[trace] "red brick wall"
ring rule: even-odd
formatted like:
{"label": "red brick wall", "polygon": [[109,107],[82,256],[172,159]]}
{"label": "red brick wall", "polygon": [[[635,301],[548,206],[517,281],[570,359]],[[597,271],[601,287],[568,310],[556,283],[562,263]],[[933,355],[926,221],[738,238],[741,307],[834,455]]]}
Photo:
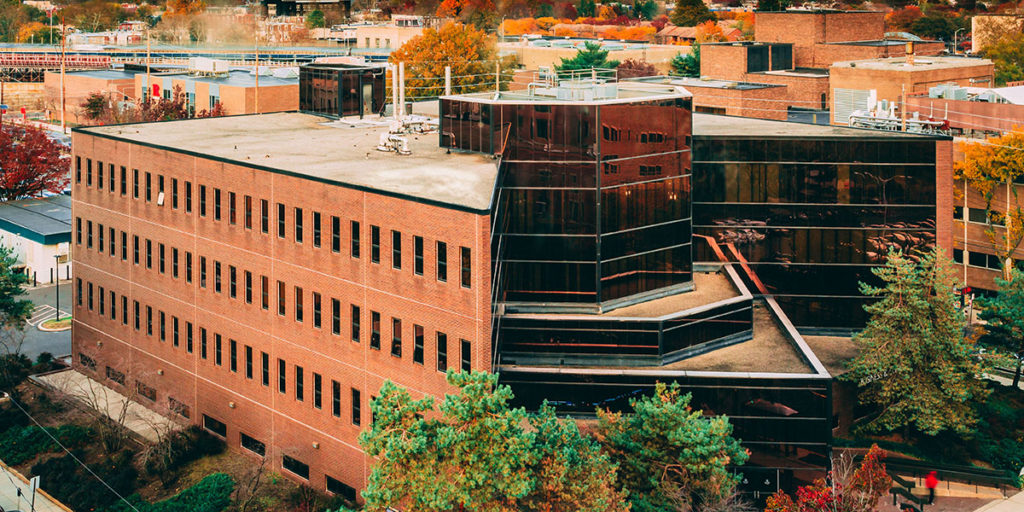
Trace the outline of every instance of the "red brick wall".
{"label": "red brick wall", "polygon": [[953,141],[936,141],[936,219],[937,245],[945,250],[948,256],[952,256],[953,242],[953,169]]}
{"label": "red brick wall", "polygon": [[991,63],[970,66],[930,69],[922,67],[909,72],[901,69],[870,69],[866,67],[835,66],[830,69],[830,85],[833,89],[838,88],[868,90],[873,89],[877,91],[879,100],[886,99],[897,102],[900,98],[902,87],[906,85],[906,94],[909,95],[920,92],[926,93],[931,86],[947,83],[955,83],[962,86],[980,85],[971,83],[971,79],[990,80],[995,72]]}
{"label": "red brick wall", "polygon": [[[82,112],[81,105],[90,94],[97,92],[102,93],[115,101],[122,101],[127,95],[129,99],[135,98],[132,79],[105,80],[74,73],[65,73],[64,83],[65,109],[65,121],[70,124],[84,124],[87,120],[80,116]],[[60,117],[61,94],[59,72],[46,72],[44,78],[45,102],[46,106],[51,112],[51,117],[58,121]]]}
{"label": "red brick wall", "polygon": [[707,44],[701,46],[701,75],[716,79],[729,80],[743,80],[747,72],[747,47],[740,45],[718,44]]}
{"label": "red brick wall", "polygon": [[[448,367],[459,368],[460,338],[472,341],[472,368],[490,370],[489,217],[181,154],[75,132],[73,157],[82,159],[83,181],[73,183],[73,221],[116,228],[116,255],[109,255],[109,235],[105,233],[101,253],[97,234],[90,249],[86,232],[80,245],[73,238],[73,258],[83,290],[82,306],[75,306],[72,341],[76,367],[113,386],[104,376],[107,364],[126,374],[130,387],[136,379],[157,390],[157,404],[145,404],[166,412],[170,396],[189,406],[193,424],[207,414],[227,424],[229,446],[238,449],[241,431],[267,444],[270,467],[280,468],[282,454],[294,457],[311,466],[310,485],[323,491],[327,474],[357,489],[363,487],[369,465],[355,443],[359,430],[370,423],[369,401],[387,378],[407,387],[414,396],[441,395],[449,389],[436,365],[436,331],[448,334]],[[117,191],[110,193],[107,168],[101,190],[94,173],[92,186],[86,186],[85,167],[89,159],[115,165]],[[472,287],[460,286],[459,246],[472,249]],[[438,240],[448,243],[448,280],[436,280],[436,244]],[[425,327],[424,365],[413,363],[414,323]],[[402,358],[391,355],[392,316],[402,320]],[[381,350],[370,350],[371,311],[381,312]],[[402,269],[391,268],[392,229],[402,232]],[[350,340],[350,304],[361,306],[361,342]],[[414,275],[414,235],[424,237],[424,276]],[[360,221],[361,258],[350,258],[350,220]],[[370,225],[381,226],[380,264],[371,263]],[[341,217],[341,253],[332,253],[331,215]],[[331,298],[341,299],[341,335],[332,335]],[[361,428],[352,424],[351,388],[361,391]],[[105,289],[105,313],[100,315],[98,297],[88,308],[88,284]],[[331,380],[341,383],[341,418],[332,416]],[[286,316],[277,315],[276,281],[286,282]],[[313,327],[313,291],[322,294],[322,328]],[[294,230],[295,206],[303,208],[304,240],[296,244]],[[321,248],[313,248],[313,211],[322,212]],[[286,238],[277,237],[277,202],[286,205]],[[278,357],[287,362],[287,394],[278,393]],[[304,401],[295,399],[295,365],[304,368]],[[294,286],[303,287],[304,320],[296,322]],[[269,200],[269,234],[261,233],[260,198]],[[270,356],[270,386],[261,384],[261,351]],[[314,371],[323,376],[321,409],[314,408]],[[270,284],[268,311],[261,308],[260,278],[266,274]],[[245,195],[253,196],[253,229],[245,229]],[[245,346],[254,348],[254,376],[246,379]],[[253,273],[253,303],[245,303],[245,270]],[[214,260],[222,262],[222,292],[214,292]],[[230,371],[230,340],[238,341],[238,371]],[[163,174],[166,194],[163,206],[157,206],[157,174]],[[214,221],[214,188],[221,188],[222,218]],[[184,181],[192,183],[192,213],[185,213]],[[237,266],[237,298],[230,298],[230,265]],[[207,187],[206,217],[200,217],[199,183]],[[154,309],[154,335],[146,335],[146,305]],[[133,199],[132,171],[140,169],[140,199]],[[236,225],[230,225],[229,191],[236,192]],[[146,269],[145,239],[153,241],[153,269]],[[215,334],[222,335],[222,366],[215,365]],[[78,353],[89,355],[97,364],[95,374],[82,366]],[[132,236],[140,236],[140,265],[133,264]],[[200,287],[200,255],[207,258],[207,287]],[[141,331],[134,330],[133,301],[141,303]],[[185,252],[193,254],[192,283],[186,283]],[[193,354],[186,351],[186,321],[193,324]],[[145,201],[145,172],[152,173],[152,202]],[[121,231],[128,233],[128,261],[121,261]],[[129,298],[129,324],[122,324],[121,296]],[[120,195],[120,165],[127,169],[127,196]],[[172,277],[172,248],[179,249],[179,276]],[[207,330],[208,358],[201,359],[201,327]],[[159,337],[159,311],[167,316],[166,341]],[[172,208],[171,179],[178,179],[178,209]],[[165,272],[159,272],[159,243],[165,244]],[[179,319],[179,346],[174,346],[172,316]],[[110,319],[110,290],[116,293],[116,319]]]}
{"label": "red brick wall", "polygon": [[696,109],[703,107],[718,109],[724,108],[726,115],[779,120],[787,120],[786,108],[788,104],[788,87],[774,87],[748,90],[715,88],[711,87],[696,87],[688,85],[686,89],[693,94],[693,102]]}

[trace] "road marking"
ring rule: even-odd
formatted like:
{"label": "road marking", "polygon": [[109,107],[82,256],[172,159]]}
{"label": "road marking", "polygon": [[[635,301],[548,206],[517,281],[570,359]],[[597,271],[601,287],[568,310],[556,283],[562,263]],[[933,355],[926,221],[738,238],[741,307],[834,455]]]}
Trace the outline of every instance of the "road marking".
{"label": "road marking", "polygon": [[[47,320],[54,319],[57,317],[57,311],[53,306],[47,305],[36,305],[33,309],[31,317],[27,320],[27,324],[31,326],[37,326],[41,323]],[[60,310],[61,317],[69,317],[70,313],[65,312]]]}

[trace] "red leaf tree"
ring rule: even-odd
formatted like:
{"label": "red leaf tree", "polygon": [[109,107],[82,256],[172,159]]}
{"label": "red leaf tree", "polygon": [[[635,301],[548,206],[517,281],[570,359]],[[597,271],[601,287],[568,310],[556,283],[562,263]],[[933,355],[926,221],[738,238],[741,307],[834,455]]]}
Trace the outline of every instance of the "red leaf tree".
{"label": "red leaf tree", "polygon": [[825,478],[818,479],[811,485],[798,488],[795,500],[781,491],[768,498],[766,512],[876,512],[880,498],[890,489],[891,481],[881,460],[886,453],[876,445],[873,445],[858,468],[854,470],[849,459],[835,461],[833,471]]}
{"label": "red leaf tree", "polygon": [[63,147],[48,137],[42,129],[29,126],[16,126],[6,125],[0,132],[0,200],[4,201],[35,197],[46,191],[58,193],[64,189],[69,181],[69,159],[62,157]]}

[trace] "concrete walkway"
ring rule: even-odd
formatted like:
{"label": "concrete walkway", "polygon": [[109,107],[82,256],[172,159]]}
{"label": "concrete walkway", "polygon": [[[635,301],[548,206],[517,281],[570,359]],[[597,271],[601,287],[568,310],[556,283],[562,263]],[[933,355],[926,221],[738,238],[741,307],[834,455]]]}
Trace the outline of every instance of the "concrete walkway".
{"label": "concrete walkway", "polygon": [[995,500],[975,510],[975,512],[1019,512],[1024,511],[1024,492],[1021,492],[1006,499]]}
{"label": "concrete walkway", "polygon": [[122,425],[150,442],[158,442],[159,434],[179,427],[170,419],[155,412],[134,401],[127,398],[122,394],[97,382],[72,369],[32,377],[39,383],[75,399],[105,415],[117,422],[119,417],[123,417]]}
{"label": "concrete walkway", "polygon": [[[7,512],[22,511],[28,512],[33,510],[29,481],[21,474],[0,461],[0,510]],[[48,495],[45,491],[39,490],[36,494],[34,506],[34,512],[74,512],[55,499]],[[17,495],[20,488],[22,496]]]}

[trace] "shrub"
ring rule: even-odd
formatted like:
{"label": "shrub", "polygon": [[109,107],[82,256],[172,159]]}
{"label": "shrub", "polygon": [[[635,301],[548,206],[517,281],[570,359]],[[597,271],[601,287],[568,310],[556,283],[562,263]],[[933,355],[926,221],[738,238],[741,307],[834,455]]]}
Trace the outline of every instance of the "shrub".
{"label": "shrub", "polygon": [[170,434],[152,449],[143,466],[146,474],[152,476],[162,476],[174,471],[186,464],[206,456],[215,455],[223,452],[225,448],[224,442],[197,426],[193,425],[186,429]]}
{"label": "shrub", "polygon": [[15,426],[0,434],[0,458],[10,465],[17,465],[29,460],[42,453],[46,453],[58,450],[59,447],[50,436],[56,437],[65,447],[76,448],[84,444],[91,436],[91,430],[75,425],[66,425],[54,428],[50,427],[41,428],[34,425],[28,426]]}
{"label": "shrub", "polygon": [[[44,490],[74,510],[83,511],[102,510],[118,501],[118,497],[105,486],[97,482],[96,477],[87,472],[70,454],[34,465],[31,470],[34,475],[40,476]],[[111,457],[104,458],[102,462],[89,466],[96,475],[122,496],[130,495],[135,490],[137,474],[131,463],[133,455],[130,451],[123,451]],[[81,461],[82,455],[77,452],[73,452]]]}
{"label": "shrub", "polygon": [[[222,473],[215,473],[205,477],[197,483],[168,499],[154,504],[150,504],[137,495],[130,496],[128,500],[139,512],[221,512],[230,505],[231,501],[230,497],[235,488],[235,482],[229,475]],[[108,512],[133,512],[124,502],[119,502],[108,509]]]}

